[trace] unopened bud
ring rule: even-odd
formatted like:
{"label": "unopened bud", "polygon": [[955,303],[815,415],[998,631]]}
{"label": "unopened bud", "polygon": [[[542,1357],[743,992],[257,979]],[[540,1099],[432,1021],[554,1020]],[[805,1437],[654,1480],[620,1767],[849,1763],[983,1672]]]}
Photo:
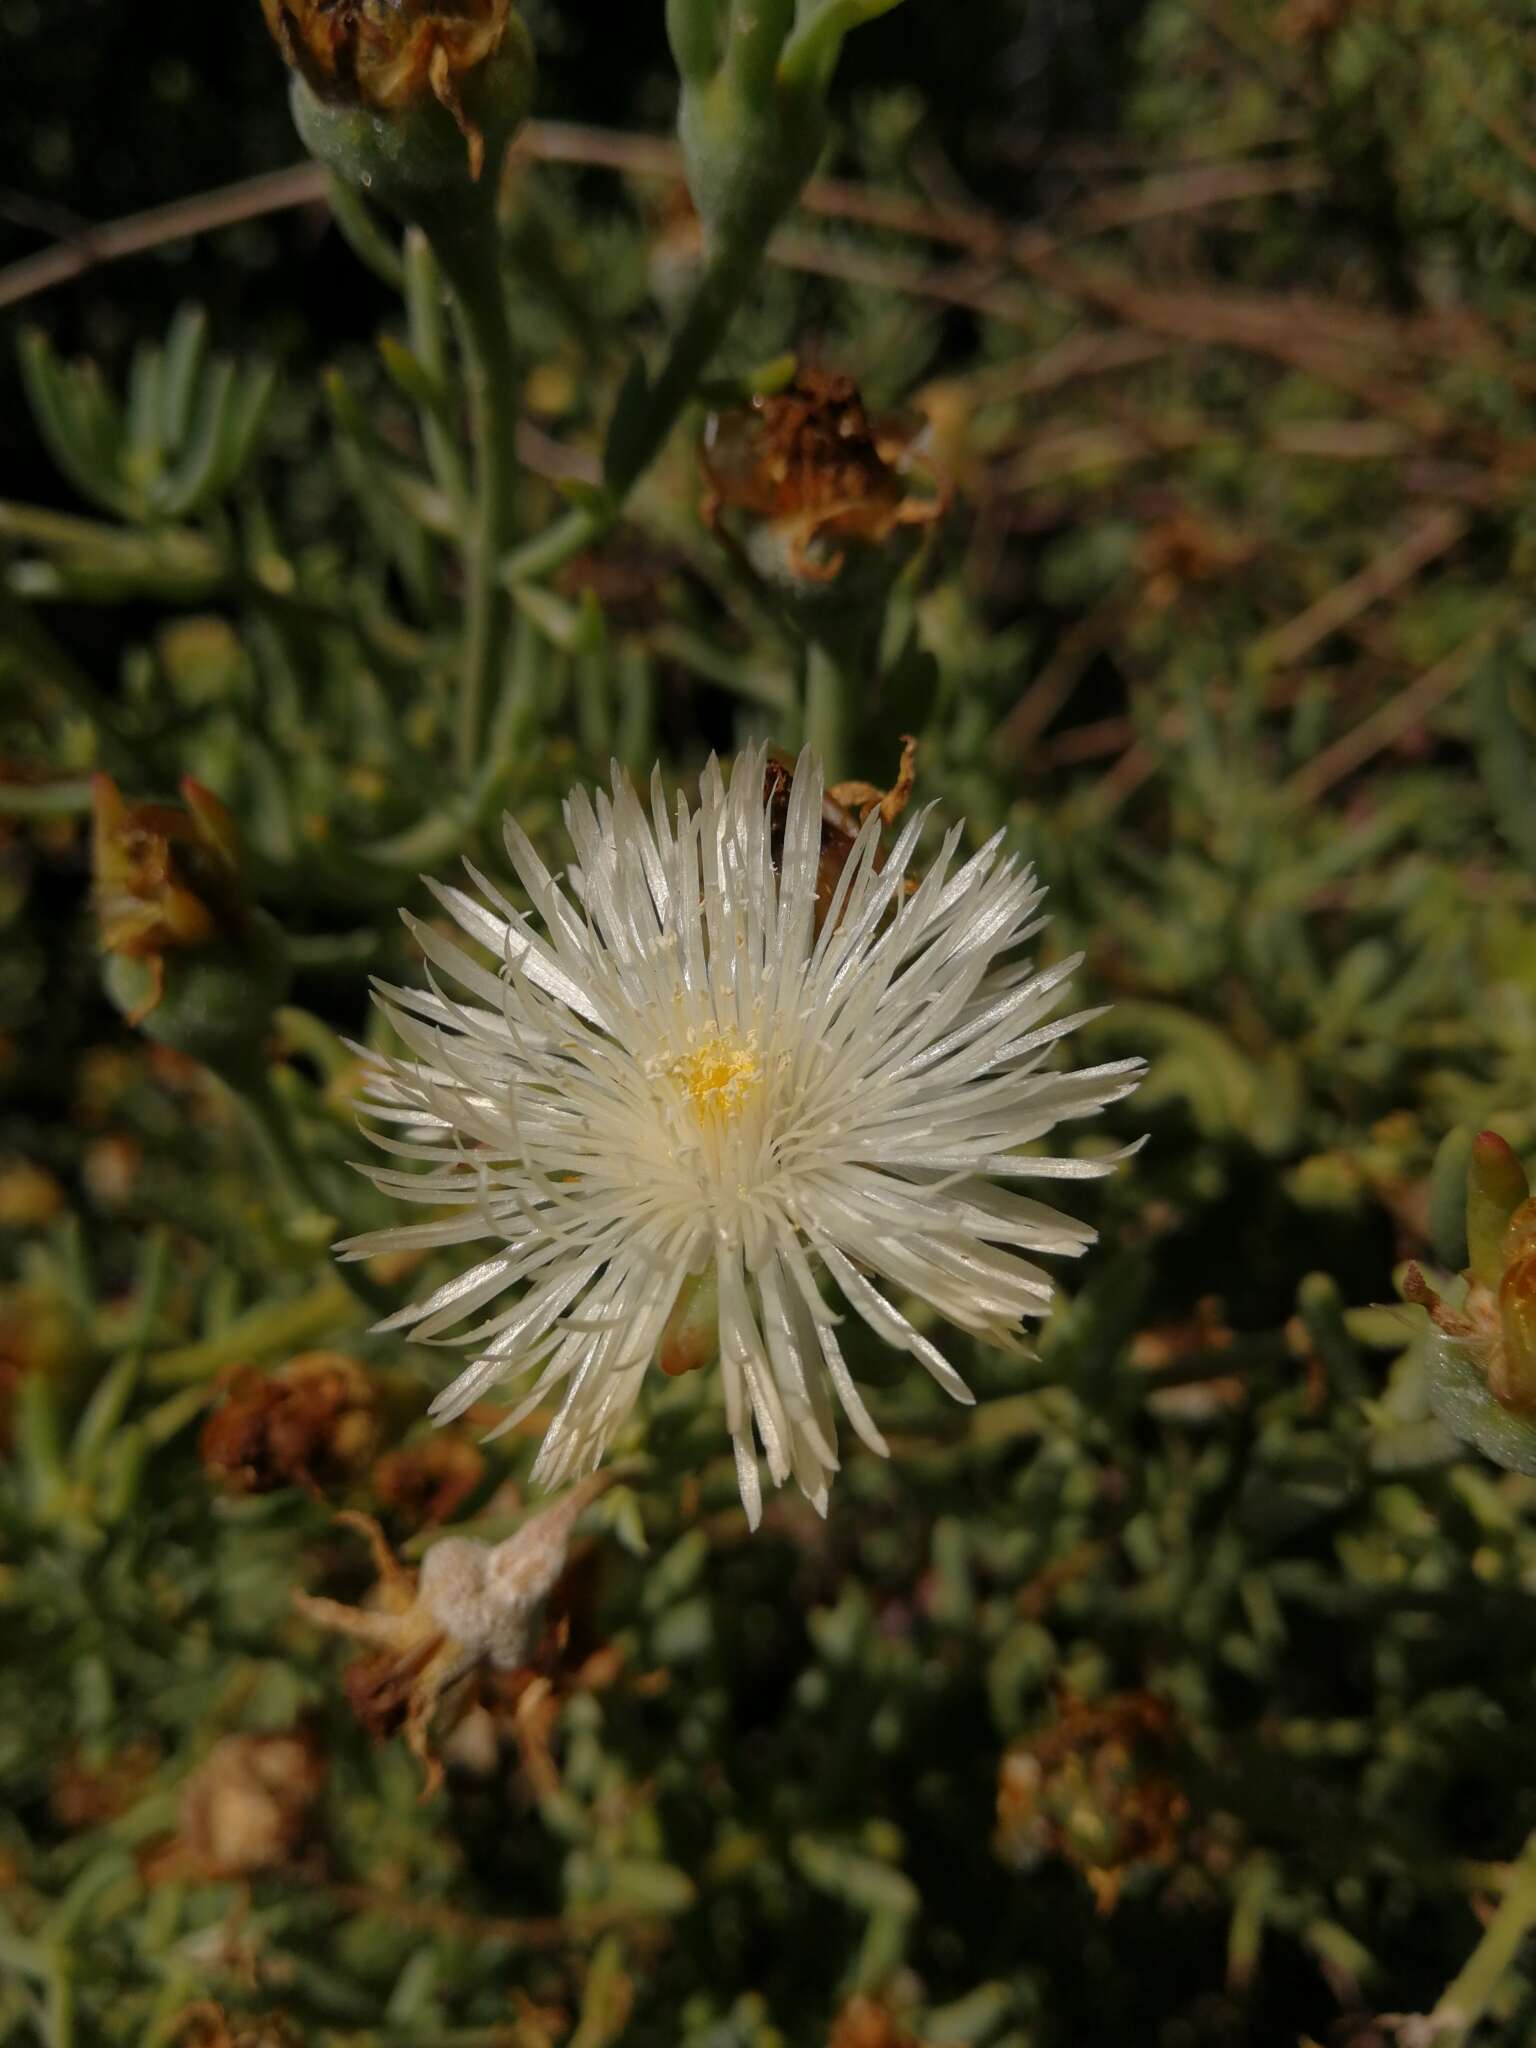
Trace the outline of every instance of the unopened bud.
{"label": "unopened bud", "polygon": [[1507,1257],[1503,1241],[1512,1217],[1531,1193],[1523,1165],[1507,1142],[1493,1131],[1484,1130],[1473,1141],[1467,1177],[1466,1226],[1469,1267],[1475,1280],[1489,1289],[1497,1288]]}
{"label": "unopened bud", "polygon": [[790,0],[667,0],[667,28],[682,81],[678,126],[690,192],[713,240],[743,244],[761,243],[809,177],[830,133],[827,96],[843,40],[851,28],[899,4],[899,0],[820,0],[813,6]]}
{"label": "unopened bud", "polygon": [[511,0],[261,0],[269,26],[295,75],[293,105],[299,133],[313,154],[350,183],[360,186],[413,219],[422,196],[480,179],[488,161],[494,173],[531,102],[535,63],[530,37]]}
{"label": "unopened bud", "polygon": [[685,1279],[658,1345],[657,1361],[665,1373],[674,1378],[711,1365],[719,1356],[718,1285],[715,1267],[711,1264],[702,1274]]}
{"label": "unopened bud", "polygon": [[181,784],[185,807],[129,803],[108,776],[97,775],[94,793],[93,865],[96,903],[107,993],[126,1018],[159,1041],[224,1072],[254,1053],[290,980],[286,944],[277,925],[253,904],[246,886],[236,826],[224,804],[190,778]]}
{"label": "unopened bud", "polygon": [[1495,1348],[1489,1374],[1490,1392],[1507,1407],[1523,1410],[1536,1409],[1536,1245],[1515,1256],[1506,1269],[1498,1288],[1499,1343]]}

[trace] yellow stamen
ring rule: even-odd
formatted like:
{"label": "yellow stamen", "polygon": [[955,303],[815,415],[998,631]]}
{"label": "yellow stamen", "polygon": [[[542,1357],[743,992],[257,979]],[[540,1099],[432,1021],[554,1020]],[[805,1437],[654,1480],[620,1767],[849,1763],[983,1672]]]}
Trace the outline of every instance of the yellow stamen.
{"label": "yellow stamen", "polygon": [[734,1121],[761,1085],[762,1069],[754,1040],[727,1031],[715,1034],[668,1062],[665,1072],[680,1086],[700,1122],[724,1126]]}

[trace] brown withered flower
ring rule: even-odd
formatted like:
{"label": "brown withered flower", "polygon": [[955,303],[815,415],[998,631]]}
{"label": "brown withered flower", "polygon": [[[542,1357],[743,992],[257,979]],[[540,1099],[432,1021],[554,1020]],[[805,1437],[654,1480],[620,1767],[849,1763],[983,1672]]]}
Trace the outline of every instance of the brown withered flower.
{"label": "brown withered flower", "polygon": [[1208,584],[1232,573],[1251,561],[1256,551],[1254,544],[1232,535],[1186,506],[1179,506],[1143,529],[1136,551],[1145,602],[1155,610],[1169,609],[1192,586]]}
{"label": "brown withered flower", "polygon": [[95,899],[103,951],[147,963],[152,971],[148,997],[128,1018],[138,1024],[163,998],[166,953],[211,945],[223,921],[243,911],[243,893],[238,884],[237,844],[233,822],[219,800],[188,779],[183,788],[187,809],[157,804],[130,804],[108,775],[95,777],[93,802]]}
{"label": "brown withered flower", "polygon": [[439,1432],[426,1441],[394,1450],[377,1459],[370,1478],[376,1500],[413,1531],[450,1521],[481,1482],[486,1462],[477,1447],[464,1438]]}
{"label": "brown withered flower", "polygon": [[1056,1721],[1038,1734],[1014,1744],[1002,1757],[999,1771],[995,1847],[1003,1862],[1025,1869],[1050,1856],[1059,1856],[1083,1872],[1101,1914],[1113,1911],[1127,1875],[1138,1866],[1169,1864],[1175,1855],[1189,1806],[1166,1770],[1172,1735],[1170,1711],[1150,1694],[1129,1692],[1092,1705],[1070,1695],[1059,1701]]}
{"label": "brown withered flower", "polygon": [[228,1735],[217,1742],[183,1787],[179,1832],[170,1854],[158,1867],[162,1877],[178,1871],[205,1881],[249,1876],[281,1867],[291,1859],[304,1837],[313,1808],[325,1785],[326,1765],[317,1744],[307,1732],[296,1730],[284,1733]]}
{"label": "brown withered flower", "polygon": [[432,98],[447,110],[466,140],[471,176],[478,180],[484,165],[485,138],[461,99],[464,81],[495,57],[508,37],[526,35],[510,0],[261,0],[267,22],[288,63],[321,99],[357,104],[379,112],[402,112]]}
{"label": "brown withered flower", "polygon": [[379,1436],[376,1405],[370,1380],[355,1361],[341,1354],[321,1351],[298,1355],[271,1374],[243,1367],[230,1378],[222,1402],[205,1419],[198,1448],[205,1470],[230,1492],[255,1494],[295,1484],[317,1495],[356,1476],[371,1459]]}
{"label": "brown withered flower", "polygon": [[372,1518],[351,1512],[337,1517],[367,1537],[378,1577],[370,1605],[355,1607],[296,1591],[293,1604],[303,1617],[368,1645],[368,1653],[351,1665],[343,1680],[348,1699],[359,1721],[377,1741],[401,1732],[425,1772],[424,1797],[440,1784],[444,1770],[432,1742],[434,1723],[454,1726],[472,1703],[473,1682],[478,1672],[515,1672],[531,1664],[537,1649],[546,1601],[565,1571],[571,1536],[580,1513],[608,1482],[608,1474],[586,1478],[496,1546],[466,1537],[446,1537],[429,1548],[418,1571],[402,1566]]}
{"label": "brown withered flower", "polygon": [[175,2048],[302,2048],[303,2037],[281,2011],[262,2014],[232,2014],[213,2001],[199,2001],[184,2010],[179,2017]]}
{"label": "brown withered flower", "polygon": [[930,525],[947,510],[948,493],[935,482],[925,494],[914,488],[912,456],[918,429],[907,423],[872,419],[851,378],[802,366],[785,390],[710,416],[700,457],[707,487],[700,513],[708,527],[730,534],[727,517],[739,528],[751,566],[777,584],[784,573],[804,584],[830,584],[839,580],[853,550],[883,552],[898,532]]}

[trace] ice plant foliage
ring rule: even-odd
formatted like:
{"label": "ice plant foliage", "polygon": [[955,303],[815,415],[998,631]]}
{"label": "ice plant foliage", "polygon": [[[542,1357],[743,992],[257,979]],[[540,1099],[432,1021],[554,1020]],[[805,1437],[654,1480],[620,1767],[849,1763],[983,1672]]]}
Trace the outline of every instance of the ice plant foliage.
{"label": "ice plant foliage", "polygon": [[504,1427],[558,1396],[534,1475],[551,1484],[592,1470],[628,1414],[684,1287],[714,1289],[723,1405],[748,1518],[760,1517],[759,1444],[775,1484],[792,1477],[823,1512],[837,1456],[834,1392],[864,1443],[887,1450],[847,1366],[840,1335],[848,1314],[915,1358],[958,1400],[972,1398],[958,1374],[891,1296],[919,1296],[949,1322],[992,1344],[1015,1344],[1022,1320],[1044,1314],[1052,1284],[1030,1253],[1080,1254],[1091,1230],[1002,1183],[1100,1177],[1114,1160],[1046,1157],[1031,1149],[1059,1123],[1093,1114],[1137,1085],[1138,1059],[1060,1073],[1047,1066],[1054,1044],[1091,1012],[1054,1019],[1076,959],[1038,969],[1023,950],[1042,927],[1042,889],[996,837],[964,861],[956,824],[919,880],[913,866],[927,812],[911,815],[885,848],[878,810],[859,829],[830,897],[817,904],[826,802],[820,765],[807,750],[785,785],[760,748],[703,774],[697,808],[668,805],[657,772],[648,809],[617,771],[612,796],[575,791],[564,811],[576,862],[560,879],[510,818],[505,843],[535,922],[472,868],[475,893],[433,884],[442,908],[501,965],[493,972],[435,928],[415,927],[424,954],[458,991],[387,988],[380,997],[411,1056],[376,1061],[370,1086],[381,1145],[408,1164],[373,1171],[380,1189],[449,1216],[343,1245],[346,1256],[489,1241],[478,1264],[384,1324],[433,1340],[495,1307],[455,1337],[475,1358],[434,1404],[449,1419],[509,1375],[535,1377]]}

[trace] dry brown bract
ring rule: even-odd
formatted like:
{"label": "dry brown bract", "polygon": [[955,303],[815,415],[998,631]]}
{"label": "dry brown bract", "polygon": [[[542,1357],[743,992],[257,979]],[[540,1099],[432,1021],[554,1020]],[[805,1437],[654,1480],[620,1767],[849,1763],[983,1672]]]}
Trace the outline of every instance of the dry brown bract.
{"label": "dry brown bract", "polygon": [[372,1455],[379,1431],[369,1379],[355,1361],[338,1353],[315,1352],[298,1355],[272,1374],[242,1367],[230,1380],[223,1402],[207,1417],[198,1448],[205,1469],[232,1492],[263,1493],[297,1484],[320,1496],[325,1487],[356,1475]]}
{"label": "dry brown bract", "polygon": [[793,572],[812,582],[832,582],[842,570],[849,540],[879,545],[897,528],[932,523],[946,510],[947,495],[914,495],[902,468],[917,431],[910,426],[871,420],[851,378],[803,367],[785,391],[711,417],[701,457],[708,487],[700,512],[707,526],[715,528],[721,508],[731,508],[779,529],[784,535]]}
{"label": "dry brown bract", "polygon": [[[824,795],[814,921],[814,929],[819,936],[835,900],[838,884],[862,826],[877,809],[885,826],[893,825],[906,808],[916,782],[917,743],[910,735],[904,736],[897,782],[886,792],[864,781],[849,781],[832,786]],[[770,754],[765,771],[765,798],[770,810],[770,843],[776,871],[781,863],[789,797],[793,782],[793,763],[784,755]],[[882,863],[882,854],[876,851],[876,867]]]}
{"label": "dry brown bract", "polygon": [[449,111],[467,141],[472,177],[479,179],[484,159],[484,140],[460,104],[458,80],[494,56],[507,30],[512,0],[261,0],[268,23],[286,59],[322,97],[354,101],[380,111],[399,111],[418,103],[429,93]]}

